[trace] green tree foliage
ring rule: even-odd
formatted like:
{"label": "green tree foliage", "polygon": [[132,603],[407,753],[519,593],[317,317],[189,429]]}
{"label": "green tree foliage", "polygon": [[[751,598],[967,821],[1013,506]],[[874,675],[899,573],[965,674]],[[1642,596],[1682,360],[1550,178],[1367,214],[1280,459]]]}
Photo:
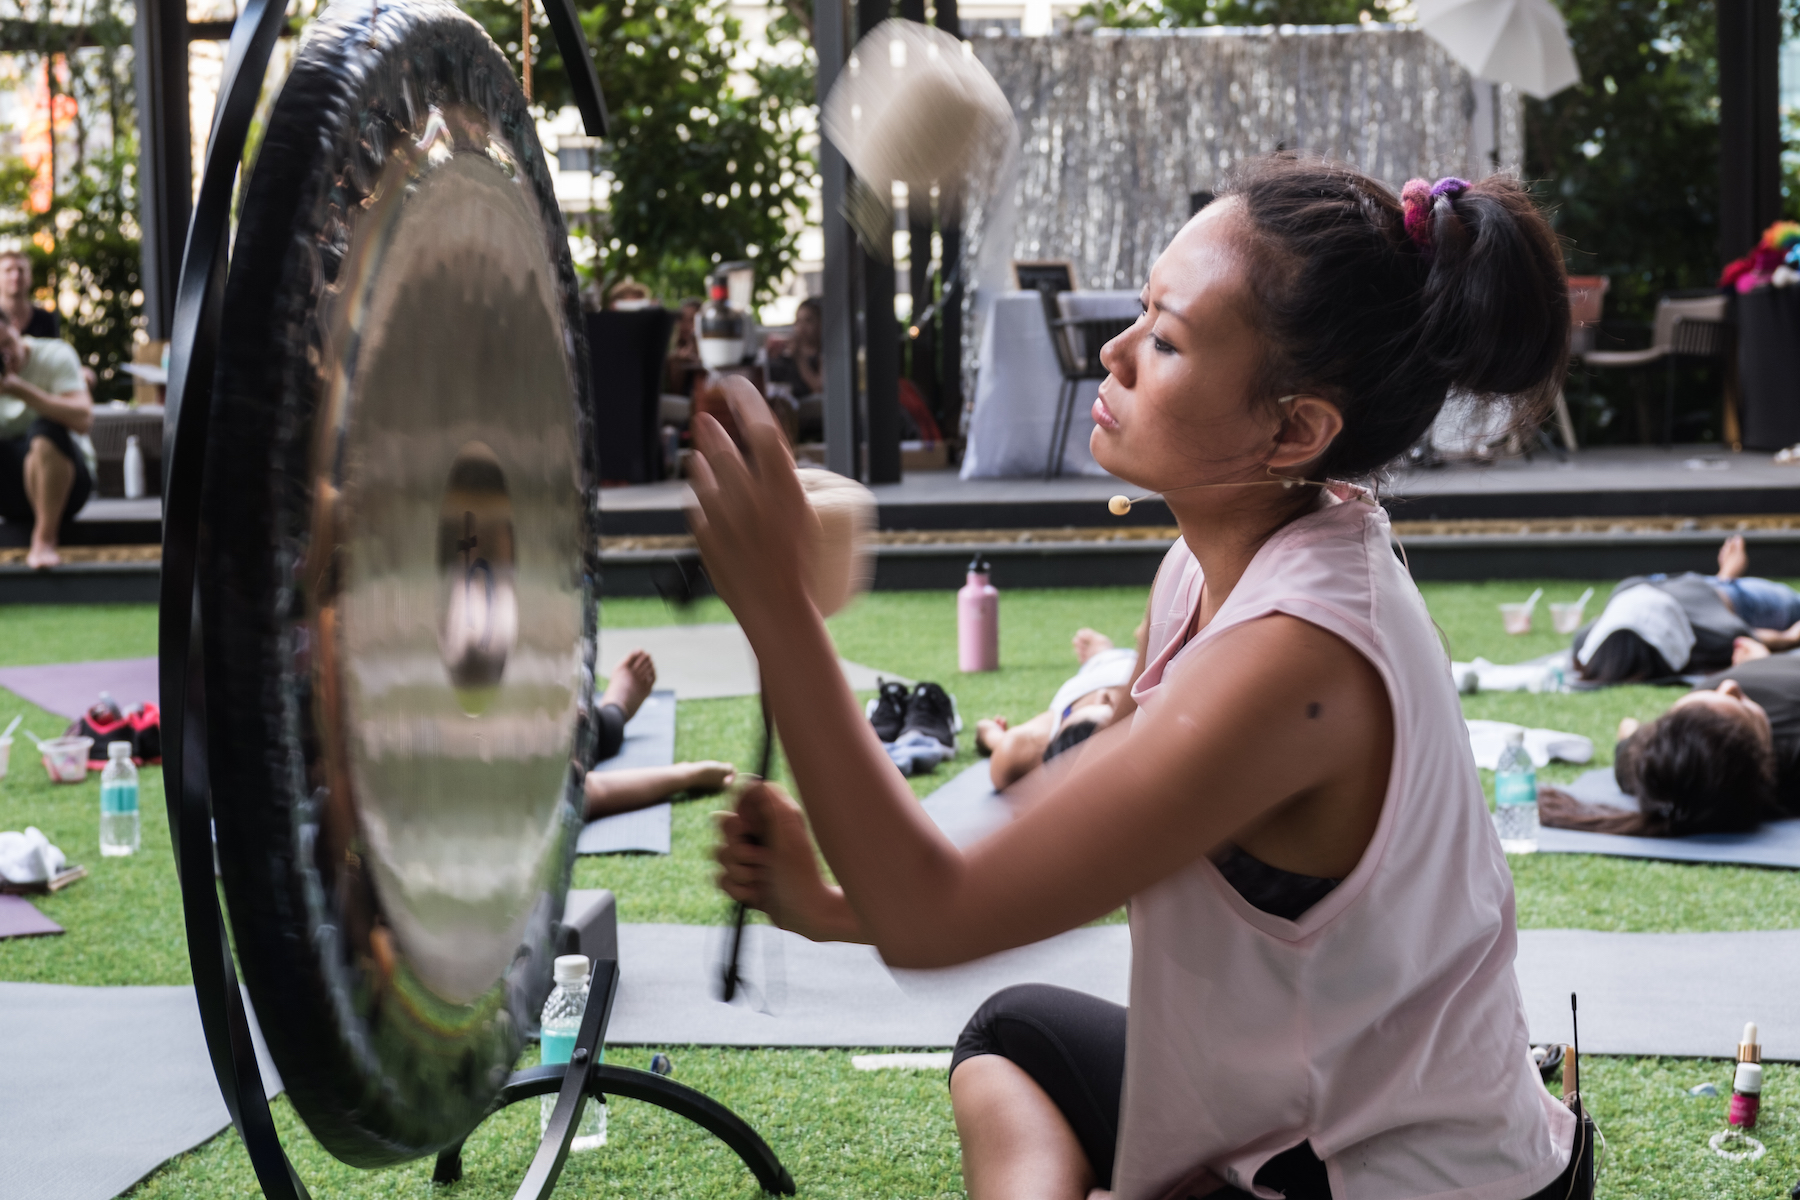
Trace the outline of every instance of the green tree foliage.
{"label": "green tree foliage", "polygon": [[1721,266],[1718,243],[1719,152],[1716,9],[1712,0],[1562,0],[1583,82],[1543,101],[1526,100],[1525,176],[1535,181],[1559,231],[1568,241],[1571,272],[1609,276],[1608,315],[1647,320],[1661,292],[1708,287]]}
{"label": "green tree foliage", "polygon": [[18,19],[0,24],[0,40],[26,78],[42,79],[47,57],[59,65],[51,77],[77,102],[72,120],[57,132],[54,194],[47,212],[33,212],[28,202],[32,173],[18,158],[0,161],[0,239],[22,245],[30,257],[41,297],[59,309],[63,336],[97,374],[96,400],[129,398],[132,380],[117,365],[130,361],[137,330],[142,324],[141,261],[137,221],[135,99],[128,0],[95,0],[79,8],[79,23],[71,23],[67,12],[45,0]]}
{"label": "green tree foliage", "polygon": [[[590,266],[601,283],[631,274],[667,299],[699,293],[712,263],[752,258],[764,289],[784,275],[794,259],[796,234],[807,205],[802,191],[814,174],[812,158],[800,148],[812,95],[812,66],[757,63],[746,68],[741,29],[721,0],[601,0],[580,12],[613,125],[597,165],[611,177],[608,210],[596,215],[588,231],[598,249]],[[571,102],[567,74],[546,24],[535,25],[534,100],[553,110]],[[521,28],[519,8],[499,0],[464,0],[465,6],[516,59]]]}

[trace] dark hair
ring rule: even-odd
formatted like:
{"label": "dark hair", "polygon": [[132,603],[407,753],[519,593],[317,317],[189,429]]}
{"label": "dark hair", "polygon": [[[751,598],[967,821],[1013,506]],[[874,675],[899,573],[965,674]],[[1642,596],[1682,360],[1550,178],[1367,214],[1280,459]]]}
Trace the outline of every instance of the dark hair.
{"label": "dark hair", "polygon": [[1666,678],[1675,674],[1678,667],[1667,663],[1663,656],[1640,635],[1630,629],[1618,629],[1611,633],[1596,647],[1586,663],[1576,660],[1576,672],[1583,680],[1603,684],[1643,682]]}
{"label": "dark hair", "polygon": [[1360,478],[1377,471],[1402,454],[1427,431],[1451,389],[1514,404],[1521,422],[1537,420],[1548,409],[1566,368],[1570,326],[1566,274],[1558,240],[1521,183],[1496,174],[1431,202],[1429,249],[1407,234],[1401,202],[1386,186],[1346,166],[1286,153],[1255,159],[1240,169],[1220,193],[1240,203],[1257,240],[1250,269],[1253,300],[1270,345],[1257,390],[1265,403],[1296,392],[1316,392],[1339,407],[1345,426],[1313,470],[1316,477]]}
{"label": "dark hair", "polygon": [[1072,749],[1095,734],[1100,726],[1093,719],[1065,724],[1047,746],[1042,761],[1047,762],[1059,755]]}
{"label": "dark hair", "polygon": [[801,301],[796,310],[796,314],[801,310],[811,310],[814,314],[822,317],[822,302],[819,297],[809,296]]}
{"label": "dark hair", "polygon": [[1625,774],[1636,783],[1635,791],[1648,825],[1669,836],[1750,830],[1776,813],[1774,749],[1746,721],[1698,704],[1678,707],[1640,728],[1622,749],[1630,761]]}
{"label": "dark hair", "polygon": [[1744,832],[1777,815],[1775,752],[1744,722],[1705,706],[1679,707],[1644,725],[1616,748],[1614,774],[1620,790],[1639,799],[1639,811],[1585,804],[1563,790],[1541,786],[1538,795],[1540,820],[1548,826],[1631,836],[1678,837],[1704,833]]}

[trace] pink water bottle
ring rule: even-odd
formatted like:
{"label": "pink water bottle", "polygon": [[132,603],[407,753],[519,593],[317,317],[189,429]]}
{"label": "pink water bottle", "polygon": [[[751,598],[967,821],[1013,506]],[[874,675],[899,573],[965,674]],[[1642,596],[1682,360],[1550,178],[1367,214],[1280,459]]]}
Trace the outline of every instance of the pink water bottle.
{"label": "pink water bottle", "polygon": [[965,585],[957,593],[958,621],[959,669],[964,673],[996,670],[998,666],[998,592],[989,580],[990,564],[978,555],[969,565]]}

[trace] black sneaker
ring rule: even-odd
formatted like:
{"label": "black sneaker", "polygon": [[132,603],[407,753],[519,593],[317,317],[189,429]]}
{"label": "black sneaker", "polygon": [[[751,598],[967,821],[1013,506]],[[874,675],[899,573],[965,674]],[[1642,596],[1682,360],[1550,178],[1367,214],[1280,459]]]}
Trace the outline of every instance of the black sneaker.
{"label": "black sneaker", "polygon": [[878,695],[868,702],[865,713],[883,743],[891,743],[898,737],[906,721],[909,693],[905,684],[892,681],[878,680]]}
{"label": "black sneaker", "polygon": [[954,751],[956,744],[955,735],[962,727],[953,698],[937,683],[926,682],[917,684],[906,701],[905,720],[898,736],[913,732],[924,733]]}

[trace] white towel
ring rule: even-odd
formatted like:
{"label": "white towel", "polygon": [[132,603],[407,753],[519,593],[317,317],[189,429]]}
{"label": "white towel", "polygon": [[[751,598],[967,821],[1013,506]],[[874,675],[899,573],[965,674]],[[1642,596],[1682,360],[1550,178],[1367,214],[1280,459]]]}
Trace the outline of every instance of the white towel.
{"label": "white towel", "polygon": [[0,877],[11,883],[20,884],[48,882],[66,867],[66,858],[62,851],[50,843],[44,834],[35,826],[28,826],[24,833],[9,831],[0,832]]}
{"label": "white towel", "polygon": [[1577,657],[1583,667],[1588,664],[1599,647],[1612,633],[1622,630],[1634,632],[1659,652],[1672,672],[1680,672],[1685,668],[1696,640],[1691,624],[1675,598],[1648,583],[1636,585],[1612,597],[1587,636]]}
{"label": "white towel", "polygon": [[1467,720],[1467,724],[1472,754],[1478,767],[1492,770],[1497,768],[1509,735],[1523,729],[1525,736],[1524,743],[1535,767],[1545,767],[1552,759],[1581,765],[1592,760],[1593,745],[1590,739],[1580,735],[1541,728],[1528,728],[1505,722],[1485,720]]}

